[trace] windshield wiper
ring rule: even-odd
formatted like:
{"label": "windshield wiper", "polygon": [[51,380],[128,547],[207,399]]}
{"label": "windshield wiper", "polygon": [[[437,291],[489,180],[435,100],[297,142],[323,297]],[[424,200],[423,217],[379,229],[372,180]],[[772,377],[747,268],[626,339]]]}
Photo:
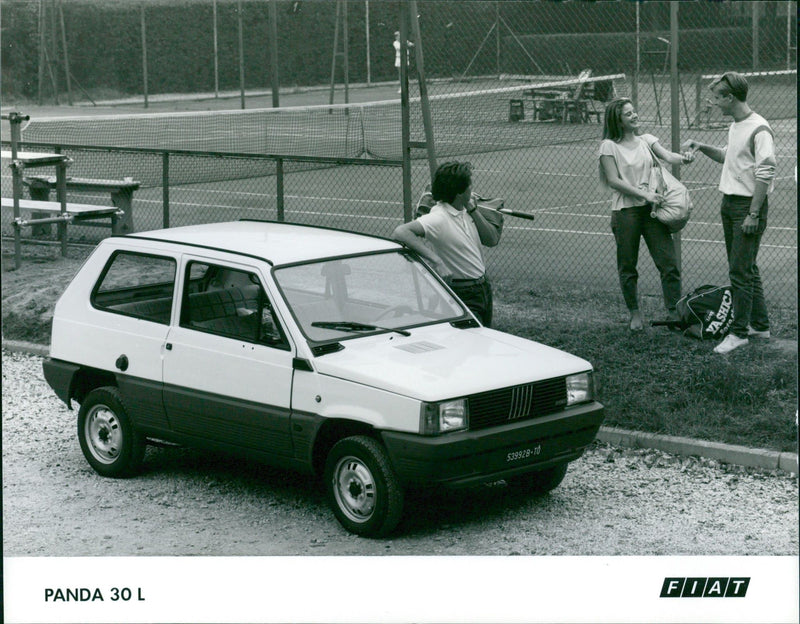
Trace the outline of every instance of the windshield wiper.
{"label": "windshield wiper", "polygon": [[313,321],[310,326],[321,328],[351,332],[374,331],[379,330],[395,332],[404,336],[409,336],[412,334],[405,330],[378,326],[374,325],[347,321]]}

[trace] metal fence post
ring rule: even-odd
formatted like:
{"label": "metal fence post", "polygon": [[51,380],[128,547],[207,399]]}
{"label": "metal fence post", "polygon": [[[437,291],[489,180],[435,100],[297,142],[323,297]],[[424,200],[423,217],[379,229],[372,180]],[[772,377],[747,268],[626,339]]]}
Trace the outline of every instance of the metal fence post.
{"label": "metal fence post", "polygon": [[162,155],[162,211],[162,220],[163,228],[169,228],[169,151],[164,151]]}
{"label": "metal fence post", "polygon": [[411,199],[411,163],[410,130],[410,111],[409,102],[407,50],[408,30],[406,15],[406,7],[404,2],[397,2],[398,7],[400,42],[400,70],[401,104],[401,134],[402,158],[403,222],[409,222],[413,219]]}
{"label": "metal fence post", "polygon": [[276,191],[277,213],[277,220],[282,223],[285,220],[284,205],[284,178],[283,159],[279,157],[276,161]]}
{"label": "metal fence post", "polygon": [[[678,73],[679,33],[678,23],[679,1],[671,0],[670,5],[670,39],[671,43],[670,50],[670,75],[671,107],[671,131],[672,151],[680,152],[680,143],[681,139],[680,128],[680,77]],[[681,233],[677,232],[674,237],[677,265],[680,271],[682,268],[682,246]],[[672,165],[672,172],[678,180],[681,176],[681,165]]]}

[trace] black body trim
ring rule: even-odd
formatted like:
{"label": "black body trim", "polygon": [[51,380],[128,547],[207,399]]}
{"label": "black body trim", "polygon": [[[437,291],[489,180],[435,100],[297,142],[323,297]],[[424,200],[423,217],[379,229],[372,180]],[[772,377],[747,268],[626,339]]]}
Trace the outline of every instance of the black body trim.
{"label": "black body trim", "polygon": [[76,373],[80,370],[80,366],[72,363],[47,357],[42,362],[44,377],[48,384],[54,391],[59,398],[71,409],[71,395],[73,380]]}
{"label": "black body trim", "polygon": [[[402,481],[408,484],[456,487],[497,480],[505,477],[543,469],[552,465],[577,459],[594,439],[604,417],[602,404],[593,402],[533,420],[512,423],[478,431],[466,431],[430,437],[406,433],[387,431],[380,432],[394,467]],[[517,456],[509,461],[509,455]]]}

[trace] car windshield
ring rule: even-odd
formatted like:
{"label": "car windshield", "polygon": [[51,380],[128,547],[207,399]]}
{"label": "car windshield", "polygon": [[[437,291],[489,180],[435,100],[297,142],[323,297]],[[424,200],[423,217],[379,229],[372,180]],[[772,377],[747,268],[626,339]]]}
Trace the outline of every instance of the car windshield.
{"label": "car windshield", "polygon": [[395,331],[402,328],[462,318],[467,311],[441,284],[428,268],[404,251],[398,251],[322,261],[278,268],[274,272],[276,281],[301,328],[308,339],[315,341],[337,340],[376,332]]}

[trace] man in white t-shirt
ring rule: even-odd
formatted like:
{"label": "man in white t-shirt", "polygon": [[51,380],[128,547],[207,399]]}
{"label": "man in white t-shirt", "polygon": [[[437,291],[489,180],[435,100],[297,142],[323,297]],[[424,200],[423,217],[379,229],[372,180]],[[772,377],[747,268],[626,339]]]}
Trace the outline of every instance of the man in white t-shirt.
{"label": "man in white t-shirt", "polygon": [[746,79],[736,72],[728,72],[710,85],[714,103],[724,115],[731,116],[734,120],[729,129],[727,146],[720,148],[689,139],[683,144],[684,149],[698,150],[713,160],[723,164],[719,187],[723,195],[721,215],[725,239],[733,301],[734,320],[729,335],[713,350],[717,353],[727,353],[748,343],[750,338],[770,338],[770,326],[760,273],[756,261],[762,235],[767,225],[768,195],[773,190],[776,162],[772,130],[765,119],[750,109],[747,103],[748,85]]}
{"label": "man in white t-shirt", "polygon": [[495,229],[485,220],[472,201],[471,164],[464,162],[447,162],[438,167],[433,178],[431,192],[436,203],[429,212],[410,222],[396,227],[393,237],[425,258],[485,326],[490,326],[492,318],[492,292],[486,273],[481,241],[487,241],[487,247],[496,244],[499,239]]}

